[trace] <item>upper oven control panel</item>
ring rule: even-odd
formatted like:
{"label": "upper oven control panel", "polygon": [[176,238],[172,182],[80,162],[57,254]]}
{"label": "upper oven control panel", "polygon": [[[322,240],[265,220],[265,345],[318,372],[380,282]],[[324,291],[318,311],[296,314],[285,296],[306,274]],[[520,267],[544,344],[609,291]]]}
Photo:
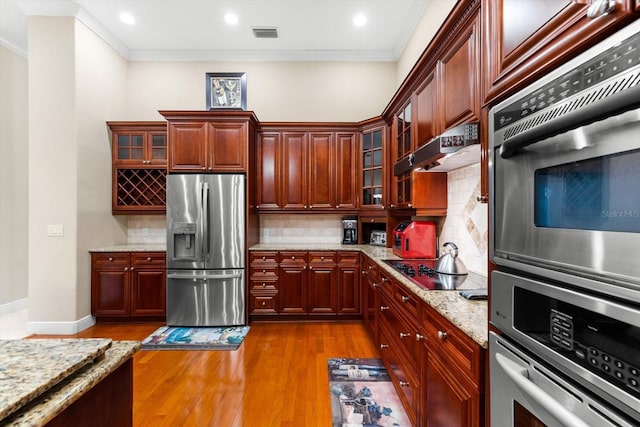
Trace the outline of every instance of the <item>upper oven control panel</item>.
{"label": "upper oven control panel", "polygon": [[[630,69],[640,65],[640,32],[617,44],[591,59],[584,62],[570,71],[555,79],[536,90],[494,113],[494,126],[496,130],[503,128],[566,99],[578,93],[591,88],[605,81]],[[632,85],[640,83],[636,81],[627,83]]]}

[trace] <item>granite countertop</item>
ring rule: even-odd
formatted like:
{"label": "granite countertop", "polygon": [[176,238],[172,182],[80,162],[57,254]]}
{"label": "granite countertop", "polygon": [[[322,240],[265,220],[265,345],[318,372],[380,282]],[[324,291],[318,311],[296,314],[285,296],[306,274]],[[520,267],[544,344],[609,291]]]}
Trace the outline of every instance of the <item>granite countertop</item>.
{"label": "granite countertop", "polygon": [[[455,291],[446,291],[426,290],[422,288],[384,262],[385,259],[400,259],[389,248],[366,245],[318,244],[314,243],[302,244],[288,244],[284,243],[272,244],[262,244],[251,246],[250,250],[338,250],[342,251],[349,250],[359,251],[370,257],[383,270],[428,304],[477,343],[484,348],[488,348],[488,306],[487,301],[473,301],[465,299]],[[470,289],[487,288],[487,277],[470,272],[461,289]]]}
{"label": "granite countertop", "polygon": [[122,245],[115,245],[89,249],[89,252],[166,252],[166,244],[124,244]]}
{"label": "granite countertop", "polygon": [[139,341],[113,341],[109,339],[26,339],[0,341],[0,359],[3,363],[0,367],[0,424],[20,427],[44,425],[60,413],[131,357],[140,347]]}

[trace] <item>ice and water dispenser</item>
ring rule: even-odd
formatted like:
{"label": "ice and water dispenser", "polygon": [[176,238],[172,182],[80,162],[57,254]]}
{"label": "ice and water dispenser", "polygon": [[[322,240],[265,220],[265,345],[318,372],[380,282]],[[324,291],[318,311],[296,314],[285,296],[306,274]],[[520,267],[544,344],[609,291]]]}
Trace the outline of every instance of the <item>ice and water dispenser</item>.
{"label": "ice and water dispenser", "polygon": [[171,232],[172,240],[173,258],[175,260],[183,260],[196,261],[196,236],[197,230],[196,223],[182,222],[174,223]]}

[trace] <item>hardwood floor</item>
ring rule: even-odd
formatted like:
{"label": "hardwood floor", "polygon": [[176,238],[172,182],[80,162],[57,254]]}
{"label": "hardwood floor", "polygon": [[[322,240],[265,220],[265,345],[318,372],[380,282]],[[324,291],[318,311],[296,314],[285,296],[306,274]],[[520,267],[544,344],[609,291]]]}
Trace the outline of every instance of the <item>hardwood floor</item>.
{"label": "hardwood floor", "polygon": [[[140,350],[134,357],[134,426],[214,426],[223,427],[250,426],[307,427],[312,426],[327,427],[331,425],[331,414],[328,391],[327,359],[333,357],[380,357],[363,324],[359,322],[335,323],[252,323],[250,332],[239,349],[235,351],[156,351]],[[162,324],[107,324],[101,323],[74,336],[77,337],[108,337],[118,340],[142,340]]]}

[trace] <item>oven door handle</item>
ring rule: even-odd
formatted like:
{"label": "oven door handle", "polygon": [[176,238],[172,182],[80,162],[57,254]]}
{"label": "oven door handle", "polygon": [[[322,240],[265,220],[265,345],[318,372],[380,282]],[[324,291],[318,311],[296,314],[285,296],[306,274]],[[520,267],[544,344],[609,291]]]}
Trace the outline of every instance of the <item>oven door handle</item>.
{"label": "oven door handle", "polygon": [[564,425],[575,427],[590,427],[578,418],[548,394],[529,380],[527,368],[521,366],[499,353],[495,353],[495,360],[502,369],[517,386],[524,393],[535,402],[541,406],[551,415]]}

